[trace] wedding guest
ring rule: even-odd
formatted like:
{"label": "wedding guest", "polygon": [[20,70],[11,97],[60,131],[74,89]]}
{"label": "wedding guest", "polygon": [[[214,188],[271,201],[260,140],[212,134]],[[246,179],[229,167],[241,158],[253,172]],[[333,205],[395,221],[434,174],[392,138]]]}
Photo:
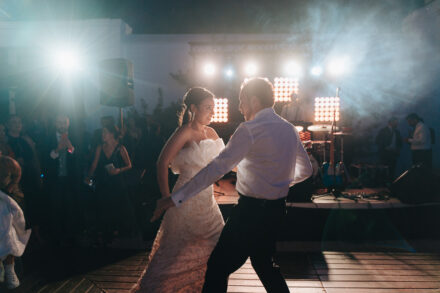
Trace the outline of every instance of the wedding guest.
{"label": "wedding guest", "polygon": [[119,132],[114,124],[102,128],[102,139],[103,143],[97,147],[92,165],[91,165],[86,182],[90,180],[95,173],[96,185],[96,189],[98,200],[98,207],[99,221],[98,225],[102,233],[107,241],[111,241],[114,237],[122,234],[122,236],[132,236],[136,230],[134,212],[127,193],[127,188],[122,174],[132,168],[130,158],[125,147],[118,142]]}
{"label": "wedding guest", "polygon": [[11,158],[6,156],[0,156],[0,237],[0,265],[4,266],[5,276],[5,281],[7,289],[13,289],[19,286],[20,282],[15,272],[15,257],[21,256],[25,249],[30,236],[31,230],[26,230],[23,212],[19,205],[15,199],[19,200],[24,198],[18,187],[21,175],[21,169],[19,164]]}
{"label": "wedding guest", "polygon": [[9,144],[8,143],[8,139],[6,135],[6,129],[4,125],[2,124],[0,124],[0,155],[11,156],[9,157],[14,157],[14,154]]}
{"label": "wedding guest", "polygon": [[39,230],[44,217],[42,212],[41,191],[42,186],[40,165],[34,147],[33,141],[22,133],[23,127],[22,121],[20,117],[15,115],[9,117],[7,124],[7,135],[8,143],[13,151],[15,160],[19,163],[22,171],[22,176],[20,182],[20,186],[26,198],[25,205],[26,224],[31,226],[38,241],[42,242]]}
{"label": "wedding guest", "polygon": [[95,130],[93,133],[91,141],[90,148],[91,152],[95,153],[96,149],[102,142],[102,129],[105,127],[111,127],[116,125],[114,118],[111,116],[103,116],[100,121],[101,125],[101,128]]}
{"label": "wedding guest", "polygon": [[45,167],[46,183],[49,194],[50,218],[50,222],[52,234],[56,239],[61,240],[63,235],[71,235],[76,228],[79,219],[78,204],[77,198],[81,181],[78,160],[78,150],[74,140],[69,132],[70,121],[68,117],[60,114],[55,118],[55,132],[49,135],[48,138],[45,153]]}
{"label": "wedding guest", "polygon": [[410,113],[406,118],[407,121],[410,127],[412,127],[414,130],[411,137],[405,139],[405,141],[409,143],[412,153],[412,157],[413,165],[420,164],[427,170],[432,170],[432,149],[431,132],[428,126],[424,122],[422,118],[415,113]]}
{"label": "wedding guest", "polygon": [[399,130],[397,129],[398,121],[396,117],[391,117],[388,122],[388,125],[381,129],[376,137],[376,143],[378,147],[378,152],[381,163],[388,166],[389,174],[389,182],[393,181],[395,174],[395,168],[397,160],[399,156],[400,150],[402,146],[402,139]]}

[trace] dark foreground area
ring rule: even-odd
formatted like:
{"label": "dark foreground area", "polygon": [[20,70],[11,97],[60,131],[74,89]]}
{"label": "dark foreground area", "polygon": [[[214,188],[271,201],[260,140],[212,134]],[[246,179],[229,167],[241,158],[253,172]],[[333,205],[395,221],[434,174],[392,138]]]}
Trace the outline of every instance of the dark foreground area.
{"label": "dark foreground area", "polygon": [[[436,243],[428,241],[423,243],[418,243],[419,247],[431,247],[430,252],[410,252],[400,249],[365,243],[362,247],[345,243],[307,243],[282,242],[276,258],[291,291],[297,293],[323,292],[338,293],[342,292],[367,293],[395,293],[399,292],[424,293],[440,292],[440,254]],[[148,252],[136,250],[67,248],[62,250],[42,250],[23,257],[25,262],[20,264],[22,285],[14,290],[7,290],[0,284],[0,292],[103,292],[135,292],[142,273],[146,265]],[[248,260],[243,266],[230,277],[228,292],[266,292]],[[342,251],[321,251],[318,247],[333,246],[349,249]]]}

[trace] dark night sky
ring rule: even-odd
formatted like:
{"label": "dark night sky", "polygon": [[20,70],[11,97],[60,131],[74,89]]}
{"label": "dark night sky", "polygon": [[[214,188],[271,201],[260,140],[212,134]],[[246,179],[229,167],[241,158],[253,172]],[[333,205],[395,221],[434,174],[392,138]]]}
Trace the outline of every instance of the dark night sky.
{"label": "dark night sky", "polygon": [[340,30],[354,22],[364,19],[375,22],[384,22],[384,27],[392,30],[399,26],[402,19],[412,11],[424,4],[425,0],[324,0],[281,0],[277,1],[259,0],[183,0],[177,1],[125,0],[0,0],[0,8],[9,15],[11,20],[43,20],[56,19],[60,20],[102,18],[121,18],[132,27],[134,33],[148,33],[152,34],[175,33],[279,33],[300,32],[311,27],[315,30],[336,29]]}

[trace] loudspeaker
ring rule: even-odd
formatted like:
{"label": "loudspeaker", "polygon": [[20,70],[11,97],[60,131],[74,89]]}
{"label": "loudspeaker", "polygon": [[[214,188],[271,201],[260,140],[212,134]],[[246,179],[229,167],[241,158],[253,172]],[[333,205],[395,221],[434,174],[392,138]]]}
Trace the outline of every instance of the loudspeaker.
{"label": "loudspeaker", "polygon": [[437,191],[435,187],[436,183],[436,180],[430,170],[425,168],[420,165],[414,165],[409,169],[401,174],[392,184],[390,188],[393,195],[398,198],[401,202],[405,203],[414,204],[422,203],[432,201],[436,196]]}
{"label": "loudspeaker", "polygon": [[129,60],[120,58],[118,59],[109,59],[101,61],[98,65],[99,69],[100,91],[100,103],[104,105],[122,107],[130,106],[134,104],[134,93],[133,86],[134,88],[133,75],[133,65]]}

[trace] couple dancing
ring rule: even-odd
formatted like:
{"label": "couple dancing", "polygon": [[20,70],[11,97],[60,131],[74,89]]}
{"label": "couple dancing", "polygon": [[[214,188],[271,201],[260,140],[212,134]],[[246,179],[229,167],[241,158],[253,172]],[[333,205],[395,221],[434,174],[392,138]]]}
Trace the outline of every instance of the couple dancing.
{"label": "couple dancing", "polygon": [[[254,268],[267,291],[280,293],[289,291],[285,281],[272,259],[275,248],[277,232],[285,215],[285,199],[290,185],[303,181],[311,175],[312,169],[308,156],[301,143],[297,132],[293,126],[273,111],[274,97],[272,84],[264,78],[252,78],[241,85],[239,109],[246,121],[240,124],[226,146],[213,129],[207,126],[214,112],[214,95],[204,88],[192,88],[184,96],[185,109],[181,127],[171,136],[161,153],[158,163],[158,179],[163,198],[159,200],[152,220],[156,220],[166,211],[152,249],[148,266],[141,282],[140,292],[226,292],[229,275],[241,267],[249,256]],[[237,166],[237,181],[236,188],[240,195],[239,200],[225,224],[213,196],[212,183]],[[168,166],[179,175],[173,194],[168,189]]]}

